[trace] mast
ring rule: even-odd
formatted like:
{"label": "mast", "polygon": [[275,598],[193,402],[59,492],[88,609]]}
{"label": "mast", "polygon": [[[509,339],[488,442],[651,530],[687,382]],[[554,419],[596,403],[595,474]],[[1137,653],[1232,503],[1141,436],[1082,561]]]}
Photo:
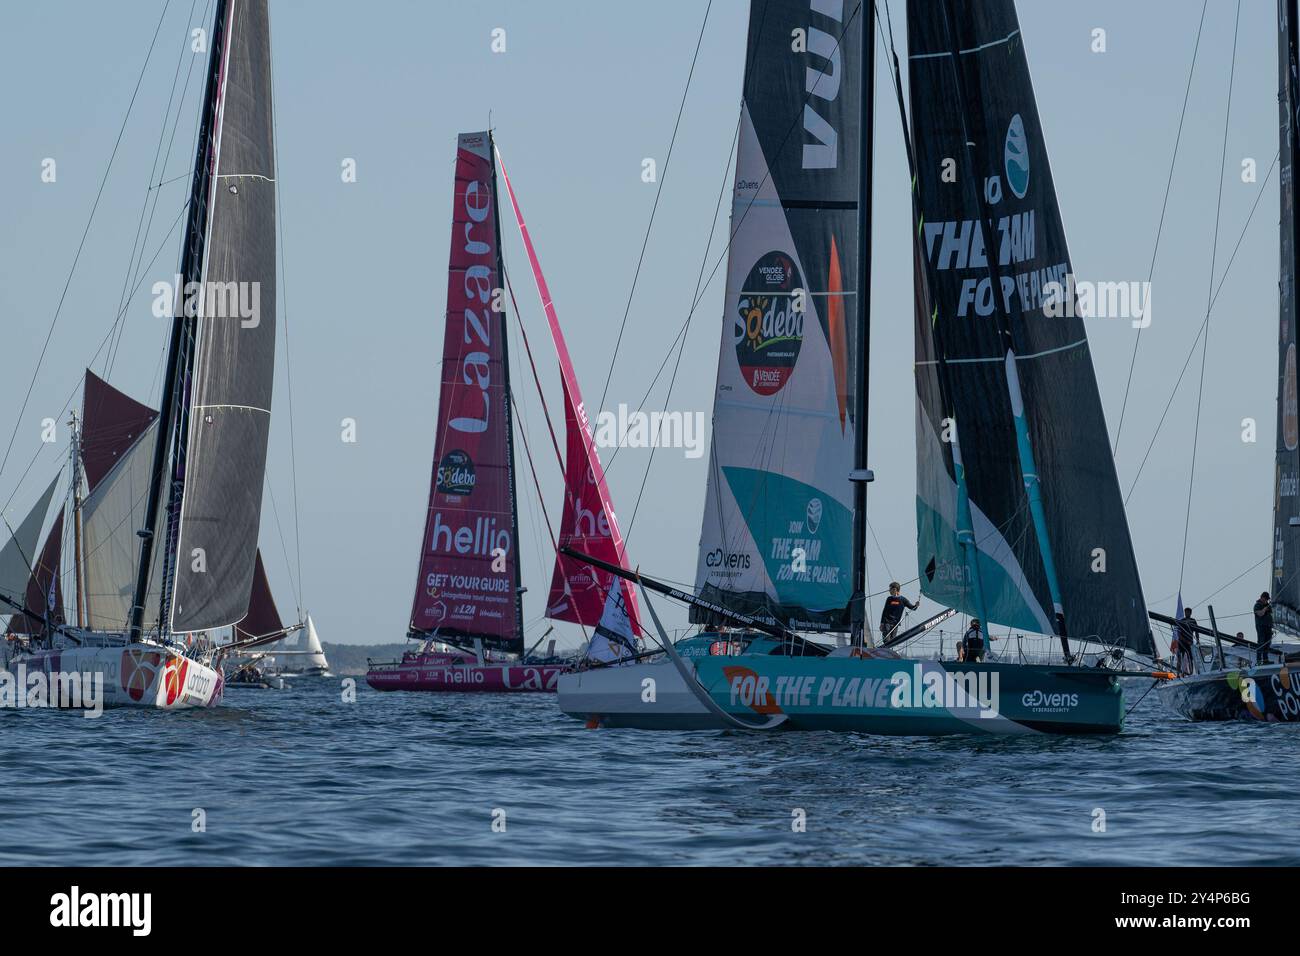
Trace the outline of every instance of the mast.
{"label": "mast", "polygon": [[[1028,432],[1028,424],[1016,366],[1016,345],[1014,328],[1006,309],[997,300],[1002,297],[1003,277],[997,254],[989,254],[986,259],[994,296],[993,314],[996,318],[998,335],[1004,342],[1006,381],[1014,419],[1017,448],[1025,491],[1028,499],[1037,542],[1053,606],[1053,625],[1068,664],[1071,657],[1060,588],[1050,542],[1040,483]],[[974,191],[978,213],[976,223],[984,250],[998,250],[998,245],[990,241],[988,231],[989,213],[981,185],[986,175],[978,163],[966,111],[958,110],[961,120],[967,169],[976,177],[977,187]],[[967,100],[961,62],[961,46],[951,17],[951,0],[944,0],[942,7],[944,26],[950,50],[950,63],[959,100],[963,103]]]}
{"label": "mast", "polygon": [[74,409],[69,419],[70,435],[70,471],[73,517],[73,560],[76,621],[79,628],[87,625],[84,599],[82,502],[81,491],[81,439],[80,422]]}
{"label": "mast", "polygon": [[[180,271],[182,288],[174,290],[173,300],[177,313],[173,319],[152,464],[150,485],[145,510],[145,527],[137,532],[141,540],[139,561],[127,632],[128,641],[134,642],[140,639],[154,549],[158,512],[168,471],[169,447],[180,417],[178,406],[181,390],[188,388],[196,319],[185,314],[191,311],[183,300],[185,289],[200,281],[206,240],[209,191],[215,147],[217,108],[225,50],[229,0],[217,0],[209,67],[201,116],[200,132],[189,201],[186,232]],[[159,628],[167,629],[169,615],[162,613],[159,619]]]}
{"label": "mast", "polygon": [[861,158],[859,164],[858,220],[859,256],[856,298],[858,335],[859,339],[854,397],[854,469],[850,476],[853,483],[852,574],[853,594],[850,601],[851,643],[856,647],[874,643],[866,622],[866,566],[865,555],[867,484],[873,478],[867,463],[867,425],[870,337],[872,186],[874,131],[875,17],[875,0],[864,0],[865,14],[860,21],[864,58],[861,80]]}
{"label": "mast", "polygon": [[[499,316],[504,393],[504,418],[507,470],[507,481],[511,515],[511,540],[517,549],[519,540],[518,505],[516,489],[516,475],[507,332],[507,314],[503,303]],[[496,150],[493,135],[489,129],[489,161],[491,165],[493,222],[495,241],[495,267],[499,281],[504,285],[504,267],[502,258],[499,191],[497,175]],[[517,558],[513,563],[513,586],[517,632],[522,648],[523,634],[522,593],[520,562]]]}

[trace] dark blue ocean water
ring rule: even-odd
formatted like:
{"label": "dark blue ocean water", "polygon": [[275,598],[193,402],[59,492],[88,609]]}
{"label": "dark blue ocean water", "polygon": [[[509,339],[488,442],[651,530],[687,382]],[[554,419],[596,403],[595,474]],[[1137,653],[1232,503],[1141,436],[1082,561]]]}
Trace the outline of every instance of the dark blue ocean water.
{"label": "dark blue ocean water", "polygon": [[[593,731],[558,714],[554,696],[379,694],[360,684],[356,703],[342,703],[338,680],[303,680],[287,691],[230,691],[220,710],[168,714],[141,710],[108,711],[98,720],[52,711],[0,711],[0,864],[181,864],[1298,864],[1300,849],[1289,837],[1300,790],[1297,728],[1246,724],[1191,724],[1165,714],[1153,692],[1144,699],[1120,737],[895,739],[843,734]],[[195,809],[206,811],[206,832],[192,832]],[[806,813],[806,833],[791,829],[796,809]],[[505,810],[505,833],[491,828],[496,810]],[[1105,833],[1093,832],[1097,810],[1105,813]]]}

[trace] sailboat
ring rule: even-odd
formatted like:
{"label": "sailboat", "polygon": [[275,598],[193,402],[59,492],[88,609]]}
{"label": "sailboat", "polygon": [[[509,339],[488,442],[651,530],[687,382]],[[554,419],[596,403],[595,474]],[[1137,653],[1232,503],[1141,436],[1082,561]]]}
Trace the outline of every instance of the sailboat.
{"label": "sailboat", "polygon": [[311,615],[307,613],[297,638],[287,637],[267,645],[267,653],[273,657],[276,664],[273,672],[279,677],[332,677],[328,661]]}
{"label": "sailboat", "polygon": [[[537,662],[525,648],[520,575],[513,408],[503,279],[498,171],[505,182],[559,359],[567,428],[566,493],[557,550],[576,545],[625,566],[624,547],[573,369],[535,249],[489,130],[458,135],[453,218],[441,385],[431,480],[416,587],[407,637],[421,643],[396,662],[370,663],[366,682],[377,690],[551,692],[568,665],[549,659]],[[595,627],[590,644],[609,659],[636,655],[636,602],[627,583],[558,553],[545,617]]]}
{"label": "sailboat", "polygon": [[163,386],[158,414],[87,373],[80,433],[74,436],[70,481],[78,617],[65,621],[60,570],[65,510],[56,517],[21,594],[0,594],[0,603],[16,613],[9,627],[22,646],[9,665],[33,673],[85,675],[103,682],[103,703],[172,709],[216,706],[223,697],[222,658],[237,644],[218,647],[207,633],[241,622],[248,610],[254,577],[270,416],[275,341],[276,209],[269,24],[266,0],[217,0]]}
{"label": "sailboat", "polygon": [[[1280,237],[1278,371],[1273,549],[1270,594],[1275,629],[1289,636],[1300,636],[1300,484],[1300,415],[1298,411],[1296,353],[1297,323],[1296,281],[1297,256],[1300,252],[1300,221],[1295,208],[1294,162],[1300,155],[1300,59],[1297,34],[1300,26],[1296,0],[1277,0],[1278,58]],[[1195,631],[1214,640],[1208,667],[1199,654],[1194,656],[1193,673],[1162,683],[1157,691],[1163,704],[1172,711],[1191,720],[1255,720],[1267,722],[1300,722],[1300,654],[1288,653],[1278,642],[1252,665],[1254,644],[1219,630],[1211,609],[1211,627],[1196,626]],[[1152,612],[1152,618],[1174,627],[1176,619]]]}
{"label": "sailboat", "polygon": [[[711,456],[695,586],[688,592],[601,561],[592,564],[638,582],[667,659],[589,668],[559,678],[561,711],[594,725],[659,728],[837,729],[896,735],[974,733],[1114,733],[1122,729],[1125,651],[1149,653],[1153,645],[1082,321],[1043,315],[1046,288],[1071,270],[1017,17],[1011,0],[952,0],[909,4],[910,137],[895,57],[895,78],[913,175],[919,581],[923,594],[947,606],[923,624],[876,647],[866,622],[865,555],[867,414],[875,10],[872,3],[771,0],[751,7]],[[900,657],[898,649],[956,612],[1058,641],[1061,659],[1041,663]],[[703,632],[673,645],[649,600],[651,590],[686,603]],[[850,642],[834,649],[816,638],[839,632]],[[790,37],[806,37],[806,53],[790,56]],[[1102,647],[1088,662],[1075,637]],[[1106,574],[1094,573],[1099,548],[1104,549]]]}
{"label": "sailboat", "polygon": [[226,688],[283,689],[286,683],[278,663],[279,647],[289,636],[314,630],[309,618],[303,623],[285,626],[275,601],[259,548],[255,560],[253,584],[247,615],[231,629],[231,646],[246,649],[241,653],[227,651]]}

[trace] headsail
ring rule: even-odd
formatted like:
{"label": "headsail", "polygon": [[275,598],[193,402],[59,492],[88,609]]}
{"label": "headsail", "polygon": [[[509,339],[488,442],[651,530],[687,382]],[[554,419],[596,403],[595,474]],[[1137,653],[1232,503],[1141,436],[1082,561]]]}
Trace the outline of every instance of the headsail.
{"label": "headsail", "polygon": [[[58,481],[57,476],[39,498],[29,513],[10,535],[9,527],[0,527],[0,541],[6,542],[0,549],[0,594],[20,602],[25,595],[29,578],[37,560],[36,549],[43,524]],[[6,606],[0,608],[0,616],[8,616],[11,610]]]}
{"label": "headsail", "polygon": [[1295,0],[1279,0],[1279,41],[1280,179],[1279,364],[1278,377],[1274,523],[1274,555],[1271,590],[1275,625],[1290,632],[1300,634],[1300,529],[1291,524],[1300,521],[1300,412],[1297,388],[1297,315],[1296,282],[1298,243],[1294,160],[1300,157],[1300,80],[1298,73],[1296,6]]}
{"label": "headsail", "polygon": [[239,641],[270,635],[284,630],[284,626],[272,593],[259,549],[256,555],[254,581],[247,615],[235,627],[234,640]]}
{"label": "headsail", "polygon": [[[152,450],[155,441],[157,412],[133,399],[87,370],[83,400],[84,422],[81,433],[82,464],[89,492],[82,504],[82,563],[87,627],[109,630],[124,629],[128,621],[137,556],[136,532],[144,526],[144,509],[148,494]],[[155,550],[143,625],[149,630],[157,625],[161,583],[162,549]]]}
{"label": "headsail", "polygon": [[458,140],[446,320],[432,478],[417,587],[411,614],[412,633],[436,633],[444,639],[481,639],[485,646],[521,653],[523,646],[504,330],[504,317],[493,312],[494,292],[500,288],[496,195],[490,135],[483,132],[461,134]]}
{"label": "headsail", "polygon": [[[524,244],[560,364],[566,426],[566,492],[557,548],[568,547],[627,568],[624,544],[575,372],[544,275],[515,193],[498,155],[498,165]],[[620,607],[632,634],[639,634],[636,598],[629,582],[557,553],[546,613],[549,618],[598,627],[610,606]],[[620,593],[610,597],[611,588]]]}
{"label": "headsail", "polygon": [[244,617],[252,590],[270,423],[276,324],[276,207],[269,24],[266,0],[231,0],[218,105],[215,164],[209,204],[209,229],[204,272],[205,290],[188,409],[188,435],[170,622],[175,631],[200,630],[230,625]]}
{"label": "headsail", "polygon": [[[851,593],[854,430],[861,424],[852,420],[858,332],[851,321],[858,269],[857,203],[859,187],[862,47],[861,3],[836,0],[773,0],[751,6],[720,356],[713,417],[713,440],[696,578],[699,596],[733,610],[800,629],[847,629]],[[806,36],[806,51],[791,53],[791,35]],[[707,613],[691,607],[692,621],[709,622]]]}
{"label": "headsail", "polygon": [[[911,109],[924,270],[929,296],[917,298],[918,488],[918,555],[923,593],[940,603],[985,617],[974,601],[977,574],[990,621],[1041,633],[1055,633],[1053,589],[1058,592],[1070,636],[1116,643],[1150,654],[1153,644],[1083,323],[1073,307],[1072,271],[1013,0],[956,0],[908,6]],[[957,543],[962,505],[968,505],[979,559],[973,568],[964,561]],[[953,455],[960,446],[968,499],[963,500]],[[949,416],[955,419],[959,445],[945,441]],[[956,181],[943,177],[949,159],[957,158]],[[1041,512],[1031,499],[1037,482],[1041,487]],[[1001,275],[1001,293],[995,297],[993,273]],[[941,407],[941,384],[952,407]],[[1036,479],[1024,465],[1036,462]]]}
{"label": "headsail", "polygon": [[46,621],[59,624],[65,623],[60,572],[61,567],[64,511],[61,507],[48,533],[39,555],[34,563],[25,587],[23,603],[35,616],[17,614],[10,619],[9,628],[11,632],[39,637],[50,636]]}

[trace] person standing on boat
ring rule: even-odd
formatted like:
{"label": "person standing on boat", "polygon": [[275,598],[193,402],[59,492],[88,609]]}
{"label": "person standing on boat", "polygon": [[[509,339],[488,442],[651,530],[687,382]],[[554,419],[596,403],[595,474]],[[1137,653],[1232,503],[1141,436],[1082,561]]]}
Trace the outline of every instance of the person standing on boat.
{"label": "person standing on boat", "polygon": [[1268,661],[1269,651],[1273,635],[1273,613],[1269,591],[1264,591],[1253,607],[1257,637],[1256,646],[1256,665],[1265,665]]}
{"label": "person standing on boat", "polygon": [[986,647],[986,640],[981,628],[980,619],[972,618],[968,629],[958,646],[958,659],[963,662],[970,663],[984,662]]}
{"label": "person standing on boat", "polygon": [[885,600],[880,621],[880,632],[884,643],[894,636],[902,620],[905,610],[916,610],[919,606],[919,601],[914,603],[901,595],[901,585],[897,582],[890,582],[888,596]]}
{"label": "person standing on boat", "polygon": [[1176,624],[1174,638],[1174,647],[1176,655],[1176,668],[1180,674],[1187,675],[1193,673],[1193,652],[1197,623],[1193,615],[1193,609],[1189,607],[1184,610],[1183,616]]}

